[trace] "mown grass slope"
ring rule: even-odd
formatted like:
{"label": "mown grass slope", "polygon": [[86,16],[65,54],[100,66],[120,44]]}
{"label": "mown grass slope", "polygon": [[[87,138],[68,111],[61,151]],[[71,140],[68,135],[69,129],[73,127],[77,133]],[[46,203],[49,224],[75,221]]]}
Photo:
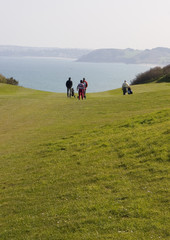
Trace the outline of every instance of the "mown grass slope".
{"label": "mown grass slope", "polygon": [[61,240],[69,240],[140,239],[169,239],[169,163],[170,103],[170,83],[165,83],[133,86],[134,95],[123,95],[120,89],[100,93],[88,94],[87,100],[67,99],[65,94],[60,94],[38,91],[4,84],[0,84],[0,172],[1,210],[0,239]]}

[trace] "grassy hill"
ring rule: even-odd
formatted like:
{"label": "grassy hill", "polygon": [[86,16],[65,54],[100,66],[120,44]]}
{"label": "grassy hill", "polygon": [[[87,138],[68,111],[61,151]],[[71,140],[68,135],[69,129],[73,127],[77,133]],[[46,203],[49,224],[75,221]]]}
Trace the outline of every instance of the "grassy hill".
{"label": "grassy hill", "polygon": [[60,94],[38,91],[4,84],[0,84],[0,181],[1,200],[0,239],[7,240],[29,240],[82,240],[102,240],[106,239],[127,240],[169,239],[169,162],[170,104],[170,83],[132,85],[133,95],[122,95],[121,89],[87,95],[87,100],[67,99],[65,94]]}

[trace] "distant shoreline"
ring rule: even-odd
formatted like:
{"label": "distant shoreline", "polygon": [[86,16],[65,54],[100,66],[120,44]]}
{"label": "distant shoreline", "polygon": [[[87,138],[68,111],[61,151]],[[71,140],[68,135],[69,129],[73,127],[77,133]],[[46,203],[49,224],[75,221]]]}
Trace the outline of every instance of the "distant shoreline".
{"label": "distant shoreline", "polygon": [[116,49],[112,48],[108,49],[97,49],[95,50],[89,49],[64,48],[32,47],[8,46],[0,45],[0,57],[26,57],[47,58],[51,58],[67,60],[71,60],[79,62],[100,63],[115,63],[138,64],[157,64],[166,65],[170,64],[170,48],[159,47],[151,49],[139,50],[129,48],[123,49]]}
{"label": "distant shoreline", "polygon": [[41,59],[39,58],[44,59],[50,58],[48,59],[52,58],[50,59],[64,60],[76,61],[78,59],[76,58],[68,58],[60,57],[46,56],[0,56],[0,58],[36,58],[39,59],[37,58]]}

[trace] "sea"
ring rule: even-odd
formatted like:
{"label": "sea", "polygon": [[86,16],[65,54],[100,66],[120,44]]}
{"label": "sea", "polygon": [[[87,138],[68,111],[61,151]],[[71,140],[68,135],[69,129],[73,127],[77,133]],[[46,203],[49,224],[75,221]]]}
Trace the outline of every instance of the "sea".
{"label": "sea", "polygon": [[66,92],[66,88],[65,84],[69,77],[71,77],[73,82],[73,87],[76,91],[77,86],[81,79],[86,78],[88,83],[88,87],[87,92],[91,93],[96,92],[101,92],[118,88],[120,88],[124,80],[130,83],[137,75],[150,69],[154,67],[154,65],[146,64],[135,64],[113,63],[100,63],[78,62],[74,59],[62,59],[46,57],[0,57],[0,74],[1,74],[8,78],[12,77],[18,81],[20,86],[33,89],[47,91],[51,92],[62,93]]}

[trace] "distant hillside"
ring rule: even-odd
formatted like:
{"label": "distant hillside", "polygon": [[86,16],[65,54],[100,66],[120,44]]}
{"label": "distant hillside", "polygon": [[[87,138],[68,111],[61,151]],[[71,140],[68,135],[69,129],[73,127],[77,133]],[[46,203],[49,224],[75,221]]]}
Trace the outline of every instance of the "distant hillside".
{"label": "distant hillside", "polygon": [[51,48],[45,47],[47,48],[39,47],[30,47],[12,46],[0,46],[0,56],[15,57],[28,57],[26,56],[35,57],[49,57],[68,58],[75,58],[75,59],[79,58],[83,55],[87,54],[92,50],[84,49],[76,49],[58,48]]}
{"label": "distant hillside", "polygon": [[78,61],[85,62],[127,62],[132,58],[141,53],[141,51],[137,50],[129,49],[129,48],[124,50],[118,49],[98,49],[91,52],[86,55],[83,56],[78,59]]}
{"label": "distant hillside", "polygon": [[157,63],[164,64],[170,64],[170,48],[163,48],[160,47],[149,50],[145,50],[139,54],[135,56],[132,60],[132,62],[137,63],[142,63],[159,64]]}
{"label": "distant hillside", "polygon": [[95,50],[79,58],[78,61],[83,62],[119,62],[126,63],[141,64],[145,63],[150,64],[165,64],[165,65],[170,63],[170,48],[164,48],[158,47],[160,48],[156,48],[149,50],[148,49],[144,50],[124,49],[101,49]]}

